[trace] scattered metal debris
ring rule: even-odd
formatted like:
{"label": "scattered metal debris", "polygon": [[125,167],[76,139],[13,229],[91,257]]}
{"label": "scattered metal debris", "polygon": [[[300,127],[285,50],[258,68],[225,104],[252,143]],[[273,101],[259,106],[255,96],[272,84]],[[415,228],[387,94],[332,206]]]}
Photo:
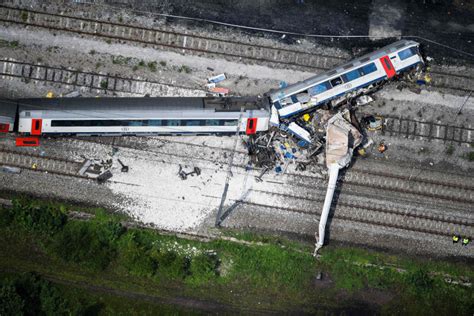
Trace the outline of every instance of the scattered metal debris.
{"label": "scattered metal debris", "polygon": [[97,178],[98,183],[101,184],[113,177],[113,175],[110,170],[106,170],[106,171],[100,174]]}
{"label": "scattered metal debris", "polygon": [[78,173],[79,175],[83,176],[92,164],[92,161],[88,159],[86,160],[85,160],[81,168]]}
{"label": "scattered metal debris", "polygon": [[198,177],[201,173],[201,169],[200,168],[195,166],[192,171],[186,173],[181,165],[179,165],[179,169],[178,174],[179,176],[182,180],[186,180],[189,175],[194,176],[195,173]]}
{"label": "scattered metal debris", "polygon": [[16,167],[6,166],[1,166],[0,169],[1,172],[6,173],[15,174],[19,174],[21,173],[21,169]]}
{"label": "scattered metal debris", "polygon": [[124,172],[125,173],[129,171],[129,167],[123,164],[121,160],[119,158],[118,161],[121,166],[121,172]]}
{"label": "scattered metal debris", "polygon": [[226,75],[223,73],[212,77],[210,77],[208,78],[208,82],[211,83],[218,83],[225,80],[226,79]]}

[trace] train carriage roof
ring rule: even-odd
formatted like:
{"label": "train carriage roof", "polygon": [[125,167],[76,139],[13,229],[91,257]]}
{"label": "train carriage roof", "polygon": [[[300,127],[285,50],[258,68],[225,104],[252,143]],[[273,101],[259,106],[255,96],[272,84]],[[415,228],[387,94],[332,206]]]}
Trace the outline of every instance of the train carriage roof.
{"label": "train carriage roof", "polygon": [[4,123],[10,124],[14,123],[16,115],[17,109],[17,105],[16,101],[8,99],[0,99],[0,124],[6,124]]}
{"label": "train carriage roof", "polygon": [[209,112],[239,112],[242,105],[245,110],[258,110],[262,108],[262,100],[255,98],[210,98],[188,97],[137,97],[133,98],[48,98],[22,99],[18,100],[19,104],[20,115],[23,116],[27,112],[41,111],[43,116],[56,117],[60,114],[61,117],[77,116],[92,117],[119,117],[132,114],[135,115],[163,112],[164,113],[177,112],[181,113],[186,112],[200,113]]}

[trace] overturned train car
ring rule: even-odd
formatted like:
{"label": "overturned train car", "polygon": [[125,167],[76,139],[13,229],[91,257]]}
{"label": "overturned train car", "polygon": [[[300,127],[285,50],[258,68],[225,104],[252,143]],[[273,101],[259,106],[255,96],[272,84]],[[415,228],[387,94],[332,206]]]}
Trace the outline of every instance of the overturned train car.
{"label": "overturned train car", "polygon": [[325,72],[302,81],[277,90],[272,91],[267,95],[271,104],[277,111],[280,118],[289,118],[299,113],[308,111],[316,107],[360,89],[365,88],[391,78],[417,66],[424,63],[423,59],[419,51],[419,43],[409,40],[402,40],[384,47],[378,50],[346,63]]}

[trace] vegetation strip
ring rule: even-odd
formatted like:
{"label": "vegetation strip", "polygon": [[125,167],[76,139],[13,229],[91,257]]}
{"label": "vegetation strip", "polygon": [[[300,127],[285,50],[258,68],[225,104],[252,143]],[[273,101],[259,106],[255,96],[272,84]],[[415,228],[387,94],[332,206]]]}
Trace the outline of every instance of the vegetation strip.
{"label": "vegetation strip", "polygon": [[[85,211],[94,213],[88,221],[68,219],[68,205],[14,198],[11,207],[0,211],[0,241],[5,246],[0,251],[0,271],[12,270],[29,271],[33,269],[53,280],[63,280],[65,284],[85,284],[93,288],[114,289],[122,293],[130,293],[130,297],[144,293],[150,297],[178,298],[182,297],[207,302],[209,306],[229,306],[244,311],[314,312],[319,311],[354,311],[355,305],[358,312],[384,311],[388,313],[402,310],[412,314],[424,314],[432,312],[466,314],[472,310],[472,291],[465,286],[444,281],[447,275],[468,284],[474,275],[472,267],[461,264],[423,261],[403,258],[351,248],[327,248],[318,262],[311,256],[311,246],[276,237],[229,231],[222,233],[233,240],[214,240],[203,243],[160,234],[150,229],[126,228],[119,222],[130,220],[122,216],[108,214],[102,210],[78,210],[74,216]],[[374,302],[353,305],[355,300],[368,290],[388,292],[391,299],[383,308]],[[9,282],[2,282],[2,293],[17,294]],[[318,281],[316,277],[322,270],[323,280]],[[396,266],[392,269],[379,267]]]}

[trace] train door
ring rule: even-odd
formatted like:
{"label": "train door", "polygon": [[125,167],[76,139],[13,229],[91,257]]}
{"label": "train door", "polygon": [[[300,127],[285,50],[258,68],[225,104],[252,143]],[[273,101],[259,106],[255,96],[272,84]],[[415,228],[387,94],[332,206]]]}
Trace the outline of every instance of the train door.
{"label": "train door", "polygon": [[42,129],[42,119],[32,119],[31,134],[32,135],[41,135]]}
{"label": "train door", "polygon": [[11,126],[7,123],[3,124],[0,124],[0,133],[8,133],[9,131],[9,127]]}
{"label": "train door", "polygon": [[379,59],[387,75],[388,80],[389,79],[393,77],[396,73],[395,69],[389,57],[387,56],[385,56]]}
{"label": "train door", "polygon": [[257,118],[249,118],[247,119],[246,134],[248,135],[252,135],[256,133],[257,125]]}

